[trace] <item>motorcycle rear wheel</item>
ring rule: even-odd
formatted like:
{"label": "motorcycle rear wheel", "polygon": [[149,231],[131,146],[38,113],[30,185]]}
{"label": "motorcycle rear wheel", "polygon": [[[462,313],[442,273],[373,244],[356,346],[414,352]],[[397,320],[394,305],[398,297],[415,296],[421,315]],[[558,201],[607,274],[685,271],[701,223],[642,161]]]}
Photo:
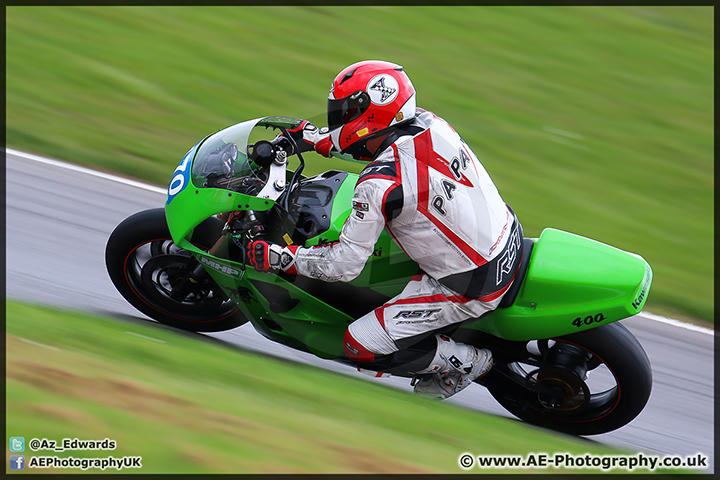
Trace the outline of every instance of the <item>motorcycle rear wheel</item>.
{"label": "motorcycle rear wheel", "polygon": [[[591,435],[609,432],[628,424],[643,410],[649,398],[652,387],[652,369],[646,354],[636,338],[621,323],[612,323],[600,327],[553,339],[555,346],[559,342],[586,355],[589,367],[586,378],[580,379],[551,373],[543,373],[543,365],[528,368],[519,362],[508,363],[499,367],[506,375],[495,372],[492,379],[486,386],[498,402],[513,415],[529,423],[572,435]],[[508,374],[523,377],[530,382],[544,381],[553,386],[575,384],[575,389],[567,387],[567,395],[553,400],[521,387],[507,377]],[[590,377],[604,374],[606,378],[600,382],[606,384],[597,390],[593,388]]]}
{"label": "motorcycle rear wheel", "polygon": [[[249,321],[209,275],[200,282],[187,283],[189,274],[197,263],[189,251],[181,249],[172,242],[163,207],[139,212],[127,218],[117,226],[109,238],[106,247],[106,266],[112,282],[124,298],[141,312],[160,323],[177,328],[197,332],[213,332],[229,330]],[[220,220],[211,216],[195,229],[191,240],[193,244],[204,250],[208,250],[219,237],[224,223]],[[187,284],[181,295],[177,296],[178,286]]]}

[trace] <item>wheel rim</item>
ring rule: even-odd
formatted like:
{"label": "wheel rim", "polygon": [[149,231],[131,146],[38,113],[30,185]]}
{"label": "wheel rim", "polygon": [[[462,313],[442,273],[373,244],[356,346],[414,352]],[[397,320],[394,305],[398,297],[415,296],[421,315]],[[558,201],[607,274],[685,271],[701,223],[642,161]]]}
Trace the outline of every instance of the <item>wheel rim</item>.
{"label": "wheel rim", "polygon": [[[137,246],[128,253],[124,263],[124,271],[127,282],[137,296],[146,304],[164,314],[184,321],[201,322],[217,321],[229,317],[237,311],[237,306],[209,278],[193,284],[186,281],[190,271],[197,263],[190,252],[176,246],[171,239],[163,238],[148,241]],[[178,296],[177,288],[185,279],[184,292]]]}
{"label": "wheel rim", "polygon": [[[558,395],[542,395],[528,391],[526,409],[554,420],[574,423],[595,421],[607,415],[614,410],[620,400],[621,389],[616,375],[602,359],[586,348],[561,339],[555,339],[528,343],[528,350],[536,361],[532,363],[516,362],[507,365],[508,369],[531,383],[554,388]],[[585,378],[579,378],[576,374],[560,369],[543,367],[541,359],[558,341],[579,348],[587,354],[588,371]]]}

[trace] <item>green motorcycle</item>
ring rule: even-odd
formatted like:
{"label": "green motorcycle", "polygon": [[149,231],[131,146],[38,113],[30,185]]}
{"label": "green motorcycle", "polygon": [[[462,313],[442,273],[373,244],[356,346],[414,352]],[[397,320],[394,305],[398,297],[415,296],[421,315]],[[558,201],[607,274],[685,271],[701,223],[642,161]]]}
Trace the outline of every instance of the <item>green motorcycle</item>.
{"label": "green motorcycle", "polygon": [[[204,138],[185,155],[169,182],[165,207],[140,212],[124,220],[110,235],[105,253],[109,275],[120,293],[142,313],[163,324],[196,332],[226,331],[250,321],[256,330],[271,340],[321,357],[351,364],[343,352],[343,336],[349,323],[398,295],[419,268],[384,232],[359,277],[350,282],[328,283],[300,276],[261,273],[246,265],[246,247],[251,239],[260,238],[283,245],[311,246],[337,241],[344,221],[351,212],[351,200],[358,175],[335,169],[310,177],[301,175],[306,162],[285,130],[297,126],[300,120],[287,117],[266,117],[236,124]],[[645,304],[652,280],[652,270],[643,257],[570,233],[548,228],[537,238],[525,239],[523,256],[516,279],[497,310],[445,332],[458,341],[491,349],[496,364],[489,374],[478,381],[512,414],[530,423],[576,435],[599,434],[617,429],[633,420],[644,408],[652,388],[652,370],[647,356],[634,336],[618,321],[639,313]],[[339,154],[337,163],[355,160]],[[300,162],[293,171],[288,168],[290,160]]]}

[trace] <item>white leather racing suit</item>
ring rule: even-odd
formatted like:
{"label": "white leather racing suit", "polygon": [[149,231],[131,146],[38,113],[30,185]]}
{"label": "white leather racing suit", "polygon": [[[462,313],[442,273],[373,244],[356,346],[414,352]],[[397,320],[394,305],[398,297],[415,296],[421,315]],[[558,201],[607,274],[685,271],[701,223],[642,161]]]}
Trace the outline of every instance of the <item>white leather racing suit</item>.
{"label": "white leather racing suit", "polygon": [[373,360],[375,355],[392,354],[425,333],[481,315],[495,309],[511,282],[520,259],[523,232],[514,214],[502,199],[486,171],[475,155],[448,123],[428,111],[418,110],[418,116],[399,138],[381,153],[362,172],[354,192],[352,211],[343,228],[338,242],[324,246],[295,249],[294,269],[298,274],[327,281],[350,281],[359,275],[374,249],[383,228],[419,266],[423,272],[412,279],[401,294],[351,324],[345,339],[348,357],[359,362]]}

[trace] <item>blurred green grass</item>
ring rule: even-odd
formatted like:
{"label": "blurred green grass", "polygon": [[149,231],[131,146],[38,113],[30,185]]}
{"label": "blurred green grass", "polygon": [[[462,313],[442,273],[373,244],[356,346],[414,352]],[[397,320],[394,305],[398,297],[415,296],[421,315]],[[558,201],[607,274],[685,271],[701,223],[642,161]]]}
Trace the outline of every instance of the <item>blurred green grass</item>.
{"label": "blurred green grass", "polygon": [[[87,458],[142,456],[142,470],[123,470],[122,473],[463,473],[457,462],[462,453],[477,455],[526,455],[530,452],[610,455],[624,452],[598,444],[536,428],[506,418],[469,411],[451,405],[419,398],[413,394],[316,368],[239,350],[151,323],[118,321],[97,316],[9,302],[7,306],[6,363],[6,436],[58,440],[65,438],[116,440],[117,448],[112,451],[36,452],[63,457]],[[529,469],[512,473],[551,473],[555,469]],[[462,395],[472,395],[473,386]]]}
{"label": "blurred green grass", "polygon": [[[361,59],[378,58],[403,64],[418,90],[418,104],[447,119],[478,154],[506,200],[517,212],[528,236],[537,236],[546,225],[567,230],[643,255],[654,268],[655,278],[647,308],[654,313],[713,319],[713,221],[714,172],[713,7],[21,7],[6,7],[6,130],[8,146],[113,171],[164,185],[185,151],[208,133],[245,119],[274,114],[308,118],[321,124],[330,80],[345,66]],[[314,172],[332,167],[322,161]]]}

